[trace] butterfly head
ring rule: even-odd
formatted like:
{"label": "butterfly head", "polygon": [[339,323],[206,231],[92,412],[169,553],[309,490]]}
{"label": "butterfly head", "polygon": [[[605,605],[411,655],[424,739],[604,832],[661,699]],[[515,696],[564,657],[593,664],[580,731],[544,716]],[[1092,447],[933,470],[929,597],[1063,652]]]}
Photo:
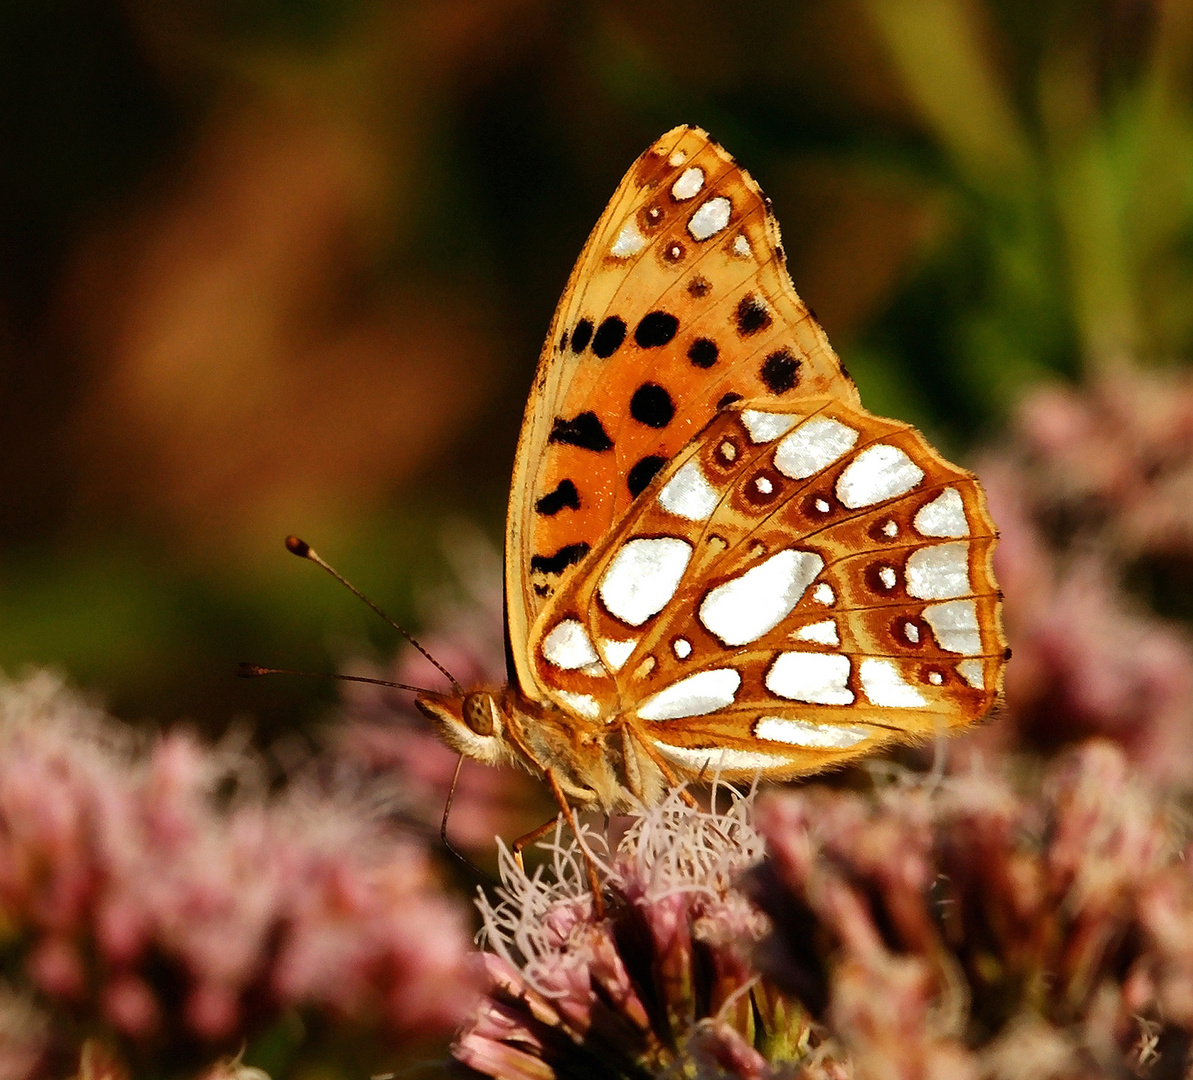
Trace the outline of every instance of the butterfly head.
{"label": "butterfly head", "polygon": [[425,693],[418,698],[416,703],[420,709],[436,726],[442,738],[457,752],[488,764],[497,764],[509,761],[514,755],[510,742],[506,736],[510,719],[499,690],[478,689],[466,692],[446,694]]}

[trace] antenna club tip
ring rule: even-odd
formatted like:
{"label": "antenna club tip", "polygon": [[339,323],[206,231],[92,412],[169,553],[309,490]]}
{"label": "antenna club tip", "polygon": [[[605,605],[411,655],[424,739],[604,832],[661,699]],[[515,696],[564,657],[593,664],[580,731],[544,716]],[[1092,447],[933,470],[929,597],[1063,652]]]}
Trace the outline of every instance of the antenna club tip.
{"label": "antenna club tip", "polygon": [[284,541],[286,549],[293,554],[299,557],[306,558],[310,555],[311,550],[309,545],[299,537],[292,535],[288,535]]}
{"label": "antenna club tip", "polygon": [[246,662],[242,662],[237,665],[236,676],[243,678],[253,678],[262,676],[268,673],[265,668]]}

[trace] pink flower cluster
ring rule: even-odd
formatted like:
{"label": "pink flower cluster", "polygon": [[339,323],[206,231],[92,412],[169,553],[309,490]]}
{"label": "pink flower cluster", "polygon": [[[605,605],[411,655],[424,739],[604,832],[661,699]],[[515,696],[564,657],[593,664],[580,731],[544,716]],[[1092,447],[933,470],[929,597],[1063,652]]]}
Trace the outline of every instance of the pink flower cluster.
{"label": "pink flower cluster", "polygon": [[641,812],[609,858],[606,837],[586,833],[582,845],[604,870],[607,917],[598,917],[588,886],[580,843],[564,843],[561,833],[551,846],[552,873],[527,875],[505,857],[499,903],[481,902],[489,952],[485,957],[489,994],[461,1033],[453,1050],[456,1059],[480,1075],[513,1080],[536,1080],[579,1075],[626,1077],[681,1075],[770,1078],[805,1053],[801,1044],[808,1031],[806,1014],[758,977],[750,952],[766,936],[770,924],[733,882],[762,856],[761,840],[750,824],[751,800],[732,796],[728,811],[710,812],[688,806],[676,791],[660,806]]}
{"label": "pink flower cluster", "polygon": [[1133,596],[1128,586],[1150,580],[1170,612],[1193,616],[1193,382],[1185,376],[1134,373],[1076,390],[1048,388],[1034,392],[1022,402],[1010,443],[980,468],[1001,538],[994,566],[1006,599],[1004,612],[1013,658],[1006,675],[1006,708],[984,742],[1009,747],[1023,743],[1046,751],[1093,734],[1119,741],[1138,765],[1163,784],[1193,784],[1193,756],[1186,751],[1193,739],[1193,640],[1181,624],[1149,612],[1147,590]]}
{"label": "pink flower cluster", "polygon": [[[686,1075],[747,1080],[934,1080],[1157,1078],[1182,1075],[1193,1040],[1193,860],[1185,859],[1187,838],[1172,805],[1156,797],[1117,745],[1097,739],[1065,753],[1037,775],[974,771],[928,781],[907,774],[865,792],[816,785],[760,798],[733,798],[726,812],[688,808],[678,794],[638,815],[611,857],[601,835],[550,845],[552,864],[529,876],[505,859],[499,903],[481,902],[487,938],[487,995],[457,1039],[453,1055],[476,1074],[507,1080],[539,1080],[576,1075],[627,1077]],[[606,915],[596,913],[580,851],[602,867]]]}
{"label": "pink flower cluster", "polygon": [[464,912],[438,889],[425,851],[363,803],[296,778],[279,793],[268,793],[254,758],[239,749],[211,749],[180,732],[142,743],[45,674],[0,687],[0,959],[4,970],[21,972],[20,987],[45,1011],[43,1050],[77,1055],[79,1048],[59,1045],[73,1030],[107,1030],[116,1042],[140,1048],[186,1044],[233,1048],[285,1009],[307,1010],[399,1040],[447,1031],[469,1010],[474,984]]}
{"label": "pink flower cluster", "polygon": [[856,1080],[911,1076],[1097,1078],[1180,1075],[1193,1037],[1193,877],[1175,821],[1134,775],[1123,753],[1108,742],[1092,742],[1059,759],[1021,795],[1006,778],[976,773],[945,780],[939,789],[894,786],[866,796],[814,787],[760,801],[755,823],[768,842],[769,858],[754,875],[753,892],[774,920],[775,933],[757,955],[763,971],[814,1010],[851,1061]]}

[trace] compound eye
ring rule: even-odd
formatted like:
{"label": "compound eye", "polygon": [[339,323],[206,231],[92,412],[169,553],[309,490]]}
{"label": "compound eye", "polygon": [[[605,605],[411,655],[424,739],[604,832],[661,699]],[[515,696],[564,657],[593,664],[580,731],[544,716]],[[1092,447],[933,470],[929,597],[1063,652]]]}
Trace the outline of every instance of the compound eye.
{"label": "compound eye", "polygon": [[484,736],[492,736],[495,727],[494,718],[495,707],[490,694],[482,692],[468,694],[465,698],[462,710],[462,715],[465,723],[474,733]]}

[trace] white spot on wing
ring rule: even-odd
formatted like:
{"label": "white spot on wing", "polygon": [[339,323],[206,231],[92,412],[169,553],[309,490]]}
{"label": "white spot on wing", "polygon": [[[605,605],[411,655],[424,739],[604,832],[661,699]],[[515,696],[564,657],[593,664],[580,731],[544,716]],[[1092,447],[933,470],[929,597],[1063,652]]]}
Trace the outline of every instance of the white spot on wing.
{"label": "white spot on wing", "polygon": [[919,644],[921,636],[919,626],[913,622],[909,621],[904,624],[904,633],[907,640],[913,644]]}
{"label": "white spot on wing", "polygon": [[688,232],[698,241],[703,241],[723,230],[729,224],[731,204],[728,198],[719,196],[708,200],[698,208],[689,221]]}
{"label": "white spot on wing", "polygon": [[710,776],[715,770],[755,771],[788,764],[788,759],[782,755],[720,747],[699,748],[681,747],[656,741],[652,744],[666,757],[694,773],[704,773]]}
{"label": "white spot on wing", "polygon": [[557,690],[556,694],[569,708],[582,717],[589,719],[596,719],[600,713],[600,705],[596,698],[586,694]]}
{"label": "white spot on wing", "polygon": [[642,719],[656,721],[703,715],[731,704],[741,681],[739,673],[731,667],[704,671],[684,678],[649,697],[638,706],[637,713]]}
{"label": "white spot on wing", "polygon": [[685,659],[692,654],[692,645],[686,638],[677,638],[673,643],[672,648],[675,656],[679,659]]}
{"label": "white spot on wing", "polygon": [[552,665],[563,670],[575,670],[600,661],[586,630],[579,622],[573,619],[560,621],[544,638],[541,645],[542,655]]}
{"label": "white spot on wing", "polygon": [[961,661],[956,665],[956,669],[971,687],[978,689],[984,689],[984,671],[981,661],[974,659]]}
{"label": "white spot on wing", "polygon": [[933,685],[939,686],[943,684],[943,676],[941,672],[933,670],[928,673],[928,681]]}
{"label": "white spot on wing", "polygon": [[839,476],[836,487],[837,496],[846,507],[854,509],[883,501],[904,494],[912,489],[922,480],[924,473],[900,448],[881,443],[867,447],[856,456]]}
{"label": "white spot on wing", "polygon": [[775,451],[775,467],[786,476],[796,479],[803,479],[814,475],[839,458],[854,446],[858,438],[858,432],[835,420],[823,417],[814,417],[803,424],[780,442]]}
{"label": "white spot on wing", "polygon": [[632,653],[637,644],[637,638],[627,640],[601,640],[599,644],[602,652],[612,671],[616,672],[621,668]]}
{"label": "white spot on wing", "polygon": [[739,234],[735,239],[733,245],[733,252],[737,257],[744,258],[748,258],[752,253],[750,245],[744,234]]}
{"label": "white spot on wing", "polygon": [[883,566],[879,568],[878,575],[880,581],[885,589],[890,590],[896,586],[897,582],[897,574],[893,567],[887,566]]}
{"label": "white spot on wing", "polygon": [[923,616],[928,623],[940,647],[948,651],[965,655],[975,655],[982,652],[975,600],[967,599],[925,606]]}
{"label": "white spot on wing", "polygon": [[598,590],[601,600],[612,615],[631,626],[638,626],[662,610],[675,593],[692,553],[692,546],[680,538],[664,537],[635,539],[626,543],[617,553],[606,570]]}
{"label": "white spot on wing", "polygon": [[955,488],[946,488],[933,500],[921,507],[914,517],[914,526],[921,535],[931,537],[963,537],[969,535],[969,528],[960,494]]}
{"label": "white spot on wing", "polygon": [[719,495],[705,477],[697,460],[693,458],[680,468],[659,494],[658,501],[663,508],[673,514],[694,521],[707,519],[719,503]]}
{"label": "white spot on wing", "polygon": [[834,620],[827,620],[802,626],[794,635],[796,639],[829,646],[839,646],[840,641],[836,624]]}
{"label": "white spot on wing", "polygon": [[859,674],[863,691],[872,704],[884,707],[919,707],[926,704],[926,700],[915,687],[905,682],[895,662],[887,659],[868,658],[860,661]]}
{"label": "white spot on wing", "polygon": [[747,409],[741,412],[740,417],[753,443],[769,442],[790,430],[797,423],[798,417],[791,415],[779,414]]}
{"label": "white spot on wing", "polygon": [[698,616],[703,625],[726,645],[735,646],[747,644],[771,630],[791,612],[824,565],[823,559],[816,553],[787,549],[779,552],[741,575],[710,590],[700,605]]}
{"label": "white spot on wing", "polygon": [[964,595],[970,591],[968,568],[968,544],[964,542],[938,544],[918,549],[911,554],[906,563],[906,585],[909,595],[921,599],[947,599]]}
{"label": "white spot on wing", "polygon": [[882,525],[881,530],[884,536],[894,539],[898,534],[898,524],[893,520],[888,520]]}
{"label": "white spot on wing", "polygon": [[812,596],[813,600],[818,603],[825,606],[831,606],[836,600],[835,594],[831,586],[826,582],[820,582],[813,591]]}
{"label": "white spot on wing", "polygon": [[705,178],[703,170],[698,167],[691,167],[681,174],[672,186],[671,193],[676,200],[686,200],[695,196],[703,187]]}
{"label": "white spot on wing", "polygon": [[626,258],[638,253],[646,246],[647,240],[640,231],[635,221],[631,219],[626,224],[612,245],[610,250],[612,255],[619,258]]}
{"label": "white spot on wing", "polygon": [[687,153],[682,150],[677,150],[672,153],[668,159],[668,164],[673,167],[677,167],[683,163],[687,158]]}
{"label": "white spot on wing", "polygon": [[854,695],[847,685],[850,669],[850,660],[843,655],[808,652],[785,652],[778,656],[765,676],[765,685],[773,693],[784,698],[818,704],[848,705],[854,701]]}
{"label": "white spot on wing", "polygon": [[770,716],[765,716],[758,719],[754,726],[754,733],[757,738],[803,747],[833,749],[847,749],[870,737],[866,729],[853,725],[821,725],[797,719]]}

